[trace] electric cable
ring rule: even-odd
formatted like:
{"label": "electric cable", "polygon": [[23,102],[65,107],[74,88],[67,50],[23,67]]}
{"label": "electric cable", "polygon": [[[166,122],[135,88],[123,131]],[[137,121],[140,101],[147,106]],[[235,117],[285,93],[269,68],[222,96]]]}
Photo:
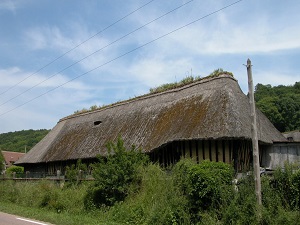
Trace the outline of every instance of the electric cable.
{"label": "electric cable", "polygon": [[94,34],[88,38],[72,48],[60,55],[56,58],[45,65],[28,76],[23,79],[12,86],[8,88],[3,92],[0,93],[0,96],[4,94],[10,90],[17,86],[26,80],[39,72],[45,68],[52,64],[66,55],[72,51],[90,40],[96,36],[100,34],[111,27],[115,25],[121,21],[128,17],[139,10],[148,5],[155,0],[152,0],[132,11],[126,15],[117,20],[103,29]]}
{"label": "electric cable", "polygon": [[91,56],[114,44],[119,41],[130,35],[139,30],[156,21],[177,10],[190,3],[195,0],[191,0],[175,8],[160,16],[141,26],[128,33],[117,39],[113,41],[101,48],[86,56],[75,62],[64,68],[58,72],[52,75],[40,82],[27,89],[26,90],[11,98],[0,104],[0,106],[2,106],[11,101],[22,95],[36,87],[54,77],[58,75],[62,72],[81,62]]}
{"label": "electric cable", "polygon": [[189,26],[197,22],[217,13],[238,3],[244,0],[239,0],[223,7],[195,20],[177,28],[171,31],[152,40],[135,48],[120,55],[98,66],[79,75],[62,84],[55,87],[21,104],[1,114],[0,113],[0,117],[21,107],[51,92],[75,80],[83,76],[100,68],[129,54],[150,44],[171,34]]}

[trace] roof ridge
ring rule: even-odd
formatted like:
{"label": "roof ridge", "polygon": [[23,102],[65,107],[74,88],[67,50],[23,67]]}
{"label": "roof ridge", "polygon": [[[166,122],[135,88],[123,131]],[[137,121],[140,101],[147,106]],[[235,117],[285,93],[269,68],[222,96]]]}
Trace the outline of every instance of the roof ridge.
{"label": "roof ridge", "polygon": [[205,77],[200,80],[181,86],[170,89],[165,91],[153,93],[149,93],[139,96],[125,100],[117,102],[92,110],[80,113],[74,114],[64,117],[58,121],[58,123],[63,121],[66,120],[95,113],[95,112],[99,112],[108,109],[116,107],[127,104],[129,103],[147,99],[169,93],[173,93],[178,92],[185,89],[198,85],[198,84],[210,82],[210,81],[219,79],[228,78],[233,80],[237,82],[237,78],[236,80],[232,75],[225,74],[227,73],[222,73],[222,74],[215,76],[211,76]]}

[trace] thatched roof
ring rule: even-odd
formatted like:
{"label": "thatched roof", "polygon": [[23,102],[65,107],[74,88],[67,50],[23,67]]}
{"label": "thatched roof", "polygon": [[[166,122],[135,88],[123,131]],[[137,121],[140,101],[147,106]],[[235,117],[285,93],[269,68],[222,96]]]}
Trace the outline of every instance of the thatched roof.
{"label": "thatched roof", "polygon": [[[55,161],[60,161],[83,158],[93,158],[99,154],[106,155],[106,142],[116,140],[120,134],[126,146],[134,145],[141,148],[145,152],[149,152],[173,141],[179,140],[202,139],[251,139],[250,105],[247,96],[243,94],[237,82],[231,75],[221,75],[217,77],[202,80],[183,87],[126,101],[98,110],[77,115],[72,115],[61,119],[45,138],[41,141],[17,163],[33,163]],[[258,136],[260,142],[270,144],[274,141],[285,141],[285,139],[262,113],[257,110]]]}

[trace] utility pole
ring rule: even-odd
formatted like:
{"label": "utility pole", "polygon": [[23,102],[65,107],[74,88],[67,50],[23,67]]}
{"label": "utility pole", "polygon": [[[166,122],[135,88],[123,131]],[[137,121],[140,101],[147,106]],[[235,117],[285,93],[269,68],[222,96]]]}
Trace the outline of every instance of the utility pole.
{"label": "utility pole", "polygon": [[256,114],[254,98],[253,80],[252,77],[252,67],[250,59],[248,59],[247,62],[247,69],[248,79],[249,99],[250,104],[251,122],[252,141],[253,151],[253,163],[254,171],[255,191],[256,195],[258,204],[260,205],[262,204],[261,191],[260,167],[259,156],[259,151],[258,142],[257,131]]}

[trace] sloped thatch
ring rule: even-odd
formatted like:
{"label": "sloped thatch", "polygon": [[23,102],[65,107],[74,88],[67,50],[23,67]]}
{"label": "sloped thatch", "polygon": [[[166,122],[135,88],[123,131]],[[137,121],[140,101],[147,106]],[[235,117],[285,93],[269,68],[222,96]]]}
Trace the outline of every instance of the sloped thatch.
{"label": "sloped thatch", "polygon": [[[69,160],[82,158],[93,158],[99,154],[106,155],[106,142],[116,140],[120,134],[126,145],[134,145],[141,148],[145,152],[149,152],[175,140],[208,139],[251,139],[250,109],[248,99],[242,92],[237,82],[232,76],[222,75],[218,77],[205,79],[183,87],[156,94],[141,97],[91,112],[71,116],[61,119],[49,134],[17,163],[21,164]],[[258,132],[258,138],[261,143],[270,144],[274,141],[285,141],[284,138],[261,112],[257,110]]]}

